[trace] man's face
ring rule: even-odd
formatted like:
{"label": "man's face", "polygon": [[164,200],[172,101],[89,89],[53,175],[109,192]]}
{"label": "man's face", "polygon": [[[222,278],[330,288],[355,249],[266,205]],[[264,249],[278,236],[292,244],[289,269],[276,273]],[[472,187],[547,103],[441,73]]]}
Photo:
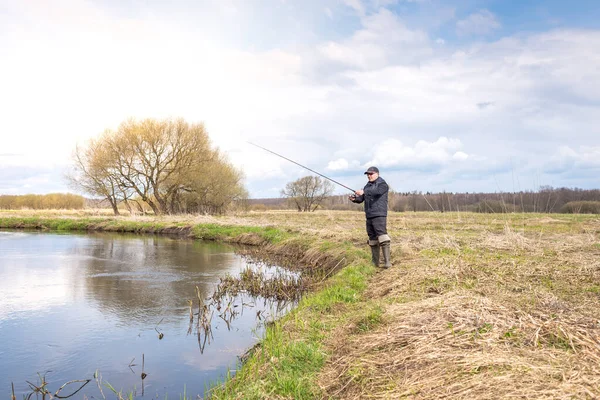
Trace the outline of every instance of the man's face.
{"label": "man's face", "polygon": [[379,174],[375,172],[368,172],[367,175],[369,182],[372,182],[376,180],[379,176]]}

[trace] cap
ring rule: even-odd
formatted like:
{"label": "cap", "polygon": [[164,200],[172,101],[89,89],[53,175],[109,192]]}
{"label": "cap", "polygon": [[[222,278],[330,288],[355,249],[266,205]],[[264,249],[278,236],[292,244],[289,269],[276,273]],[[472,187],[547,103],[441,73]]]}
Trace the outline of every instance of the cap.
{"label": "cap", "polygon": [[364,174],[373,173],[379,173],[379,171],[377,167],[373,166],[372,166],[368,168],[366,172],[364,172]]}

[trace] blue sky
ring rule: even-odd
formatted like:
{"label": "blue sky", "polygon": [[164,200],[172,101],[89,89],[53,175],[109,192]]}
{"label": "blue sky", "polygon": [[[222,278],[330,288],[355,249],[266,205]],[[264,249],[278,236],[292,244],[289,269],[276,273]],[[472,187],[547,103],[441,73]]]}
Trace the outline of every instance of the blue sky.
{"label": "blue sky", "polygon": [[372,163],[380,167],[382,176],[398,191],[497,191],[532,190],[542,185],[597,188],[600,164],[600,1],[403,0],[188,0],[166,2],[157,0],[95,1],[0,0],[0,108],[2,112],[2,147],[0,151],[0,194],[44,193],[67,190],[63,176],[75,146],[130,117],[183,117],[192,122],[204,121],[212,140],[246,175],[246,185],[252,197],[277,197],[286,183],[308,174],[297,166],[248,145],[247,141],[258,143],[356,188],[364,184],[363,170]]}

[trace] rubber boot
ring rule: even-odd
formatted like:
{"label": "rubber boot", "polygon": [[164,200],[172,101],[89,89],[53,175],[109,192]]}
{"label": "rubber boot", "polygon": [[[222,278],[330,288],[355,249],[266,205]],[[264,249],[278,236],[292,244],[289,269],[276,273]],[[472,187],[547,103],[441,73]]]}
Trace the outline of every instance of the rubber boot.
{"label": "rubber boot", "polygon": [[384,268],[389,268],[392,266],[391,261],[391,241],[390,237],[386,234],[387,235],[382,235],[378,237],[379,244],[382,250],[384,261],[383,269]]}
{"label": "rubber boot", "polygon": [[380,257],[380,246],[378,240],[369,240],[369,245],[371,249],[372,257],[372,262],[374,266],[379,267]]}
{"label": "rubber boot", "polygon": [[391,250],[390,241],[388,241],[381,244],[381,247],[383,255],[384,263],[383,268],[389,268],[392,266],[391,261]]}

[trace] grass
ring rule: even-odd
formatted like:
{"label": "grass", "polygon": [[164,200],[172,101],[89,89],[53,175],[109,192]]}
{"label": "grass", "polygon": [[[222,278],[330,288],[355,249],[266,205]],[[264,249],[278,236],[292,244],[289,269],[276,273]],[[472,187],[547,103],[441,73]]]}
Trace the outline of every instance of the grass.
{"label": "grass", "polygon": [[354,304],[359,301],[361,292],[366,288],[366,279],[374,273],[374,268],[367,265],[350,265],[330,279],[325,289],[305,296],[295,310],[284,317],[268,330],[260,346],[239,372],[223,386],[216,386],[213,390],[211,398],[218,399],[238,398],[251,399],[261,399],[273,397],[279,397],[299,399],[311,399],[321,397],[321,392],[316,382],[318,373],[323,367],[326,357],[323,341],[331,330],[339,325],[341,321],[347,319],[340,314],[341,306]]}
{"label": "grass", "polygon": [[428,213],[390,213],[387,228],[392,240],[393,269],[379,271],[370,266],[362,213],[330,211],[299,213],[286,211],[254,212],[228,216],[124,217],[78,213],[63,215],[59,211],[42,213],[0,212],[1,227],[27,227],[51,229],[98,229],[135,232],[176,233],[198,238],[257,245],[263,255],[276,254],[285,258],[290,266],[327,271],[319,285],[301,300],[297,308],[271,326],[249,360],[224,383],[212,390],[212,398],[434,398],[442,396],[457,398],[592,398],[600,396],[600,328],[598,323],[600,268],[600,219],[599,215]]}
{"label": "grass", "polygon": [[198,239],[213,240],[225,240],[231,238],[237,238],[243,235],[255,235],[260,237],[267,243],[277,244],[290,237],[291,235],[279,229],[271,227],[254,227],[229,225],[209,224],[202,224],[200,225],[195,225],[192,229],[193,236]]}

